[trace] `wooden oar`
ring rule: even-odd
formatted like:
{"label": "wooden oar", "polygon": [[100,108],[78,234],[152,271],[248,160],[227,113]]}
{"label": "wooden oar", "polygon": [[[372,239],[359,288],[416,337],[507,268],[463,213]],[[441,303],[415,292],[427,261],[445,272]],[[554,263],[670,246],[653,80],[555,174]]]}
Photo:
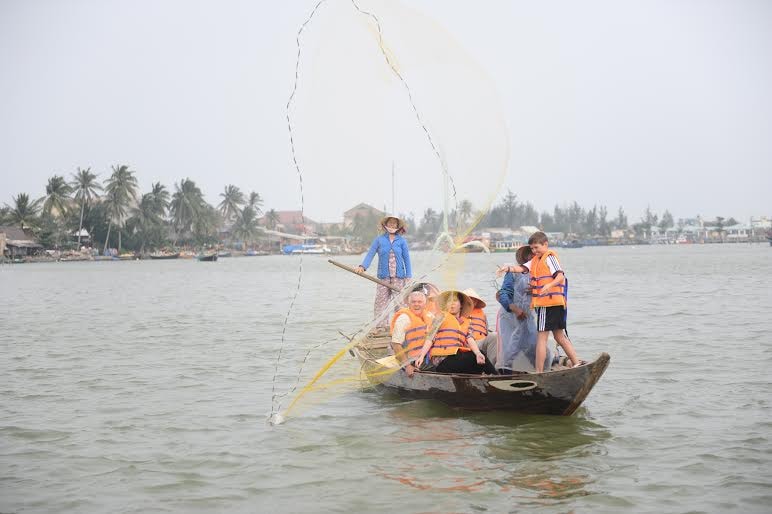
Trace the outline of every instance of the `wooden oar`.
{"label": "wooden oar", "polygon": [[328,258],[328,262],[334,265],[359,276],[384,286],[394,291],[398,292],[402,289],[385,281],[363,272],[362,273],[358,273],[355,268],[338,262]]}

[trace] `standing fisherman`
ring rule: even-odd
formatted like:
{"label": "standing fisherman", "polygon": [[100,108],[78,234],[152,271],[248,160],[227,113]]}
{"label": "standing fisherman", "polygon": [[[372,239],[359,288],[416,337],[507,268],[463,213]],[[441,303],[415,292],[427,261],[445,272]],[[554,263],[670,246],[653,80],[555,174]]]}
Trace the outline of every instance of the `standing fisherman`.
{"label": "standing fisherman", "polygon": [[[356,268],[356,273],[363,273],[370,265],[374,256],[378,253],[378,268],[377,277],[388,282],[399,290],[403,288],[408,279],[412,278],[412,272],[407,242],[402,236],[406,231],[406,224],[398,216],[387,215],[380,222],[383,233],[374,239],[361,265]],[[382,316],[388,305],[397,292],[378,283],[374,305],[374,316],[377,320],[376,329],[387,330],[391,316]]]}

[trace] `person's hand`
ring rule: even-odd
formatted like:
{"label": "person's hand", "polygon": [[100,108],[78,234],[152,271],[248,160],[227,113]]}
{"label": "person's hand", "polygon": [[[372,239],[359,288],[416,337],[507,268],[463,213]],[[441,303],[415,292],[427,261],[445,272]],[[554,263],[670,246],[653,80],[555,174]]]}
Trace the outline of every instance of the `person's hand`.
{"label": "person's hand", "polygon": [[355,269],[354,271],[358,274],[360,274],[364,272],[365,270],[363,266],[362,265],[358,265]]}
{"label": "person's hand", "polygon": [[500,277],[509,272],[510,266],[501,265],[497,268],[496,275],[498,277]]}
{"label": "person's hand", "polygon": [[405,368],[405,370],[408,376],[412,378],[416,370],[416,368],[412,363],[408,363]]}
{"label": "person's hand", "polygon": [[478,351],[479,352],[475,352],[476,358],[476,362],[481,365],[485,364],[485,357],[482,353]]}
{"label": "person's hand", "polygon": [[414,361],[413,366],[414,364],[415,368],[420,368],[421,364],[424,362],[426,355],[425,353],[421,353]]}
{"label": "person's hand", "polygon": [[522,309],[516,306],[514,306],[514,308],[513,312],[518,320],[522,320],[526,319],[527,315],[525,311]]}

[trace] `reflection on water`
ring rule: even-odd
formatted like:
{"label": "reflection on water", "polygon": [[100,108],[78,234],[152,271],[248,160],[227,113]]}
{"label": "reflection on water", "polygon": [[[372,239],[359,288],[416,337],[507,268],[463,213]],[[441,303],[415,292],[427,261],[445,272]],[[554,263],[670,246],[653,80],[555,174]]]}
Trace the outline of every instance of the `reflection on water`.
{"label": "reflection on water", "polygon": [[[391,464],[379,463],[373,466],[379,476],[416,490],[443,493],[464,491],[514,499],[519,507],[547,505],[590,494],[596,472],[578,473],[562,464],[566,459],[603,456],[608,450],[603,443],[611,437],[611,430],[588,417],[586,409],[581,409],[572,417],[561,417],[495,412],[463,413],[431,400],[402,401],[390,395],[372,399],[387,408],[386,422],[396,430],[384,442],[395,454],[408,456],[405,460],[398,458],[390,459]],[[411,458],[411,451],[418,452]]]}

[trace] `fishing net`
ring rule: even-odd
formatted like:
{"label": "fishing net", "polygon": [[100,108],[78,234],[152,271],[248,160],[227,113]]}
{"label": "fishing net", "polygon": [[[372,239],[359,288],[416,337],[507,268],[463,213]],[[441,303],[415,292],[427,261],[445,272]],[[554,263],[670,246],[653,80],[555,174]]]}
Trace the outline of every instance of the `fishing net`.
{"label": "fishing net", "polygon": [[[314,7],[297,34],[298,52],[293,88],[287,104],[287,117],[302,212],[339,217],[342,209],[363,202],[407,219],[414,282],[432,282],[442,289],[470,287],[456,280],[465,265],[464,254],[456,252],[467,240],[498,194],[506,174],[509,157],[508,133],[494,85],[474,58],[462,48],[450,32],[428,16],[392,0],[323,0]],[[360,309],[346,307],[345,301],[329,297],[329,290],[342,281],[362,281],[339,270],[322,272],[317,261],[301,256],[290,304],[282,329],[276,362],[272,408],[269,417],[273,423],[339,393],[383,380],[400,368],[365,369],[347,355],[377,324],[387,322],[410,288],[394,298],[382,316],[372,320],[372,288],[361,287]],[[430,251],[413,251],[414,241],[430,233]],[[304,309],[315,309],[315,325],[302,322]],[[329,309],[327,323],[318,323],[325,313],[318,310],[319,303]],[[341,315],[342,311],[360,313],[357,321]],[[359,265],[361,256],[348,261]],[[377,256],[369,271],[376,270]]]}

